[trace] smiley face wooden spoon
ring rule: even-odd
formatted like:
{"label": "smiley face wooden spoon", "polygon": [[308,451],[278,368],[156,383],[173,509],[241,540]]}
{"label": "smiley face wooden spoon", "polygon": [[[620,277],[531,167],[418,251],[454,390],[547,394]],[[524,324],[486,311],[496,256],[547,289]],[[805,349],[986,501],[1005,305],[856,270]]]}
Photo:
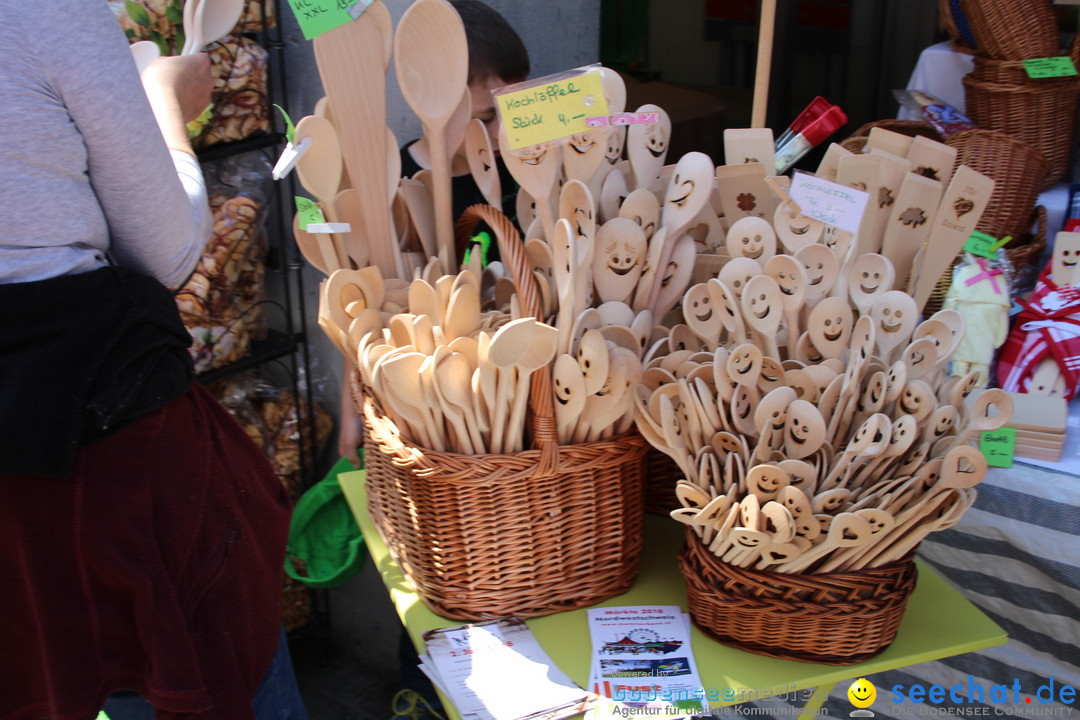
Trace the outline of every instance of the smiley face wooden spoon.
{"label": "smiley face wooden spoon", "polygon": [[793,459],[803,459],[817,452],[824,442],[826,437],[826,424],[816,406],[805,400],[799,399],[790,403],[787,409],[784,434],[784,452],[787,457]]}
{"label": "smiley face wooden spoon", "polygon": [[[805,267],[791,255],[778,254],[765,263],[764,272],[775,280],[782,294],[781,298],[788,345],[793,347],[800,335],[799,322],[799,314],[805,303],[808,283]],[[789,348],[789,356],[792,354]]]}
{"label": "smiley face wooden spoon", "polygon": [[895,271],[890,261],[883,255],[872,253],[866,253],[857,257],[848,269],[847,278],[848,291],[852,301],[859,310],[860,315],[867,315],[875,301],[880,295],[892,289],[895,277]]}
{"label": "smiley face wooden spoon", "polygon": [[597,230],[592,269],[592,273],[596,292],[602,302],[616,301],[626,303],[631,301],[643,270],[648,248],[648,243],[641,227],[631,220],[624,218],[615,218],[605,223]]}
{"label": "smiley face wooden spoon", "polygon": [[846,298],[831,296],[823,299],[811,311],[807,324],[809,337],[815,348],[824,356],[830,358],[841,358],[847,348],[854,322],[853,312]]}
{"label": "smiley face wooden spoon", "polygon": [[784,294],[775,280],[767,275],[759,275],[750,279],[745,286],[740,302],[745,320],[754,333],[758,343],[765,348],[769,357],[780,360],[780,355],[775,338],[784,310]]}
{"label": "smiley face wooden spoon", "polygon": [[840,266],[834,254],[827,248],[820,244],[812,244],[795,251],[793,255],[804,267],[806,276],[806,284],[805,301],[808,308],[812,308],[819,302],[830,294],[836,281]]}

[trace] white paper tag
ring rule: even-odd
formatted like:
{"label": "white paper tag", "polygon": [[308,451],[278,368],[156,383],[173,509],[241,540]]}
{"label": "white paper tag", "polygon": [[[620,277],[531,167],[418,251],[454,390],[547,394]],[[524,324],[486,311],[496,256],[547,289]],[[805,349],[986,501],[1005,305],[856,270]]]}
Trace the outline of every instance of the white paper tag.
{"label": "white paper tag", "polygon": [[796,172],[793,177],[790,193],[795,202],[800,206],[803,215],[834,226],[851,233],[857,233],[869,199],[869,193],[850,187],[831,182],[806,173]]}
{"label": "white paper tag", "polygon": [[341,223],[326,222],[322,223],[309,223],[305,231],[312,234],[328,234],[345,233],[351,231],[351,225],[348,223]]}
{"label": "white paper tag", "polygon": [[288,175],[302,156],[307,152],[311,145],[311,137],[304,137],[297,147],[291,143],[287,143],[272,171],[272,177],[275,181],[280,180]]}

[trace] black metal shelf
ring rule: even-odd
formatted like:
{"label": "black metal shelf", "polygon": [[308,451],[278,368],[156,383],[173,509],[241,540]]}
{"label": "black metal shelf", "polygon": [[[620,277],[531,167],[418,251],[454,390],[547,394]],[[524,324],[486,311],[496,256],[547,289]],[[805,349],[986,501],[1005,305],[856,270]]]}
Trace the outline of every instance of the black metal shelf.
{"label": "black metal shelf", "polygon": [[201,384],[208,385],[246,370],[283,357],[291,356],[303,342],[302,332],[292,336],[285,333],[271,329],[265,339],[252,342],[249,352],[243,357],[234,363],[199,374],[196,378]]}

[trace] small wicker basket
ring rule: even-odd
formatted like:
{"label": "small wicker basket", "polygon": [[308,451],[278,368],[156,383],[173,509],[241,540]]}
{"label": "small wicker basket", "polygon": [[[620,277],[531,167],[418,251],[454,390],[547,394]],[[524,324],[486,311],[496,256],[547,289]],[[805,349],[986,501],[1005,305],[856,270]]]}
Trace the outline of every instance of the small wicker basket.
{"label": "small wicker basket", "polygon": [[[435,612],[451,619],[476,620],[511,615],[534,617],[587,606],[628,590],[637,573],[642,545],[645,441],[635,432],[598,442],[558,446],[549,367],[534,372],[530,401],[533,449],[507,454],[466,455],[422,449],[404,438],[354,376],[354,398],[363,415],[369,513],[391,552],[425,604]],[[516,229],[500,212],[488,206],[470,206],[458,228],[483,220],[495,231],[504,263],[512,270],[524,313],[540,317],[539,296]]]}
{"label": "small wicker basket", "polygon": [[688,531],[686,544],[680,555],[680,566],[687,581],[688,607],[694,624],[714,640],[757,654],[786,659],[837,665],[861,663],[884,650],[895,638],[909,598],[915,587],[917,572],[912,556],[893,564],[850,573],[806,574],[783,574],[727,565],[710,552],[693,531]]}

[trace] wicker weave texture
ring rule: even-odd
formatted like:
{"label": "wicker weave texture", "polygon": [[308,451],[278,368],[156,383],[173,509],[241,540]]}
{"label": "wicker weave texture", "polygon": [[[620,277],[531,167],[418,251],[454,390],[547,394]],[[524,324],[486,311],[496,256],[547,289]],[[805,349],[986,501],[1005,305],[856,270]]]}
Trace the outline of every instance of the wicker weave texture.
{"label": "wicker weave texture", "polygon": [[[541,368],[532,374],[529,403],[530,449],[519,453],[472,455],[426,450],[405,441],[374,398],[355,386],[354,393],[362,410],[369,513],[395,559],[424,602],[437,614],[460,620],[476,620],[512,615],[532,617],[588,606],[629,589],[639,568],[644,514],[645,441],[636,432],[593,443],[559,446],[555,427],[550,368]],[[524,314],[541,318],[539,293],[517,229],[501,212],[483,204],[468,207],[454,230],[460,244],[480,220],[494,229],[503,261],[511,271]]]}
{"label": "wicker weave texture", "polygon": [[715,557],[691,530],[679,561],[687,582],[688,606],[694,625],[715,640],[747,651],[778,658],[838,665],[857,664],[883,651],[895,638],[908,600],[915,587],[917,569],[912,559],[855,573],[837,573],[816,575],[782,574],[732,566]]}
{"label": "wicker weave texture", "polygon": [[538,449],[503,455],[470,456],[424,450],[403,443],[370,399],[365,402],[365,452],[370,514],[402,569],[423,600],[434,612],[453,619],[474,620],[511,615],[534,617],[587,606],[628,590],[636,575],[640,560],[643,523],[644,440],[634,433],[599,442],[559,447],[556,473],[542,477],[535,475],[541,458]]}
{"label": "wicker weave texture", "polygon": [[682,506],[676,495],[676,485],[684,475],[672,458],[666,454],[650,446],[646,455],[645,502],[645,511],[649,513],[668,516],[671,511]]}
{"label": "wicker weave texture", "polygon": [[1028,143],[1006,132],[980,129],[961,132],[949,137],[945,143],[957,149],[956,166],[965,165],[993,179],[995,183],[992,199],[980,219],[977,229],[999,238],[1009,234],[1018,237],[1027,233],[1030,226],[1032,212],[1039,193],[1046,183],[1048,167],[1045,157]]}
{"label": "wicker weave texture", "polygon": [[1018,60],[1056,56],[1059,52],[1057,24],[1050,0],[960,0],[960,7],[967,21],[980,53],[992,58],[1004,60]]}
{"label": "wicker weave texture", "polygon": [[1077,102],[1080,91],[1080,77],[1061,80],[1043,80],[1012,84],[981,82],[970,75],[963,78],[967,114],[979,127],[1003,132],[1027,143],[1042,154],[1047,162],[1047,174],[1035,189],[1042,190],[1047,189],[1063,177],[1069,166]]}

